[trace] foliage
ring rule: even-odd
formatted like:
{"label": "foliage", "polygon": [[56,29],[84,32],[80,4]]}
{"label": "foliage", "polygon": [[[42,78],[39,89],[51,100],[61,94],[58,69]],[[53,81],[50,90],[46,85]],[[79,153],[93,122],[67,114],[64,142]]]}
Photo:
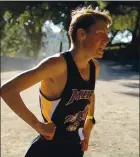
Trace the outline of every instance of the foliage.
{"label": "foliage", "polygon": [[[3,17],[6,22],[6,23],[3,30],[2,41],[2,54],[19,55],[19,53],[20,51],[25,53],[25,55],[30,56],[32,55],[33,56],[37,57],[38,54],[40,49],[42,33],[41,30],[41,28],[46,18],[45,14],[42,12],[45,10],[37,8],[33,7],[34,8],[27,8],[23,13],[19,14],[16,18],[11,18],[15,16],[14,15],[8,11],[5,12],[3,16]],[[6,33],[9,32],[8,34]],[[24,52],[29,52],[27,53]]]}
{"label": "foliage", "polygon": [[[118,31],[129,30],[132,32],[133,36],[131,44],[129,48],[131,55],[135,56],[134,58],[138,59],[138,52],[140,49],[139,45],[140,41],[140,3],[138,2],[111,1],[85,1],[69,2],[71,1],[63,2],[51,2],[36,1],[32,2],[1,2],[0,9],[0,33],[2,41],[2,54],[7,54],[11,53],[11,55],[18,54],[28,52],[27,55],[31,56],[33,54],[36,58],[39,52],[41,44],[41,40],[43,35],[41,28],[46,20],[52,20],[56,24],[62,23],[66,31],[68,31],[68,27],[71,19],[70,14],[71,10],[75,9],[78,6],[83,6],[83,5],[87,6],[91,5],[93,7],[99,6],[101,9],[105,9],[109,10],[113,19],[113,24],[110,30],[112,34],[111,41],[114,38]],[[135,53],[132,54],[131,51],[132,49]],[[128,53],[125,54],[128,55]]]}
{"label": "foliage", "polygon": [[18,24],[12,25],[6,24],[4,30],[5,34],[3,35],[5,36],[1,42],[1,53],[2,51],[1,55],[8,55],[13,57],[14,56],[18,56],[16,57],[23,56],[28,56],[28,57],[32,56],[31,45],[30,41],[27,38],[26,40],[26,35],[23,27],[19,27],[19,25]]}
{"label": "foliage", "polygon": [[136,21],[138,13],[136,10],[133,10],[127,14],[123,15],[124,16],[120,15],[112,15],[113,21],[113,23],[111,29],[112,31],[119,30],[125,30],[125,29],[133,31],[135,29]]}
{"label": "foliage", "polygon": [[[1,27],[1,34],[3,42],[2,47],[3,52],[1,53],[6,54],[10,52],[15,51],[15,49],[13,43],[12,44],[8,44],[7,41],[11,43],[11,38],[13,41],[13,38],[17,40],[20,44],[18,45],[24,45],[26,49],[29,53],[30,55],[30,52],[33,52],[35,57],[37,57],[40,49],[42,36],[43,34],[41,29],[43,25],[46,20],[51,20],[56,24],[57,24],[63,21],[63,23],[65,30],[68,30],[68,26],[70,21],[70,10],[71,10],[77,6],[82,3],[84,4],[84,2],[36,2],[32,2],[26,3],[28,2],[22,2],[22,6],[17,4],[19,3],[17,2],[13,2],[18,8],[11,7],[11,1],[10,3],[9,1],[6,6],[6,2],[1,4],[6,7],[7,6],[8,6],[10,11],[3,11],[3,18],[5,23]],[[15,30],[15,28],[17,32],[20,32],[21,28],[24,33],[19,34],[13,33],[12,36],[4,32],[7,30],[4,28],[9,27],[11,32]],[[20,52],[22,46],[16,46],[18,47],[17,48]],[[21,10],[19,9],[21,6]],[[22,43],[26,43],[25,45]],[[17,10],[16,11],[16,12],[13,11]],[[25,38],[25,39],[22,38],[26,37]],[[7,42],[8,45],[6,45]]]}

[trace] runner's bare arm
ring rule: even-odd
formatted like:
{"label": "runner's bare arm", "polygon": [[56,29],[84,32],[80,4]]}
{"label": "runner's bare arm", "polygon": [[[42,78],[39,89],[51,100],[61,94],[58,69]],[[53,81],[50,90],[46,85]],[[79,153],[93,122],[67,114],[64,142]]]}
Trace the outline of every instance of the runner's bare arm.
{"label": "runner's bare arm", "polygon": [[[84,134],[84,139],[81,143],[83,152],[84,151],[87,151],[88,149],[88,145],[91,132],[91,131],[93,127],[94,126],[92,121],[87,119],[86,120],[84,126],[83,132]],[[91,95],[91,100],[89,105],[88,116],[94,116],[95,106],[95,93],[93,93],[92,97]],[[98,78],[99,74],[100,66],[99,68],[99,63],[95,60],[93,60],[96,68],[96,79]]]}
{"label": "runner's bare arm", "polygon": [[[58,65],[59,60],[57,56],[56,58],[53,58],[44,60],[41,62],[34,68],[24,72],[7,82],[0,88],[0,95],[9,107],[20,117],[27,123],[32,127],[35,129],[38,127],[39,121],[32,112],[30,112],[26,106],[21,98],[20,93],[21,92],[26,89],[41,81],[41,80],[53,77],[59,72]],[[55,74],[54,72],[55,70]],[[59,65],[60,67],[60,64]]]}
{"label": "runner's bare arm", "polygon": [[[93,95],[91,97],[91,101],[89,105],[88,116],[94,116],[95,106],[95,93],[93,93]],[[96,74],[95,72],[96,77],[96,81],[99,76],[100,66],[97,60],[93,59],[95,60],[93,60],[96,68]],[[93,126],[93,122],[92,124],[91,120],[87,120],[86,122],[86,126],[89,128],[92,128]]]}
{"label": "runner's bare arm", "polygon": [[[95,92],[94,92],[91,98],[91,101],[88,113],[88,116],[90,116],[94,115],[95,105]],[[98,79],[100,70],[100,66],[98,61],[94,59],[93,62],[94,60],[95,67],[96,73],[95,71],[95,75],[96,81]]]}

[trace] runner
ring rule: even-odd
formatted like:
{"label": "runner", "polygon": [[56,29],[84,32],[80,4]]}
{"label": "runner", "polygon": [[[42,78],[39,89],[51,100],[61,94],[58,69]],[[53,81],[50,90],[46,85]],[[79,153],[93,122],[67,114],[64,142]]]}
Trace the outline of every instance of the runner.
{"label": "runner", "polygon": [[[93,9],[84,7],[76,9],[72,13],[72,19],[69,28],[69,36],[71,40],[71,48],[67,52],[59,53],[43,60],[35,67],[24,72],[14,78],[6,83],[1,88],[1,97],[14,112],[34,129],[40,134],[32,141],[30,146],[25,155],[25,157],[54,157],[58,156],[63,157],[82,157],[85,151],[87,151],[91,131],[95,123],[94,115],[95,101],[95,81],[99,74],[99,64],[95,58],[102,58],[103,54],[103,50],[108,42],[108,30],[112,22],[111,18],[107,11],[102,11],[97,8]],[[26,89],[34,85],[39,82],[41,82],[39,99],[40,97],[40,107],[43,119],[43,121],[38,120],[32,112],[28,110],[21,97],[20,93]]]}

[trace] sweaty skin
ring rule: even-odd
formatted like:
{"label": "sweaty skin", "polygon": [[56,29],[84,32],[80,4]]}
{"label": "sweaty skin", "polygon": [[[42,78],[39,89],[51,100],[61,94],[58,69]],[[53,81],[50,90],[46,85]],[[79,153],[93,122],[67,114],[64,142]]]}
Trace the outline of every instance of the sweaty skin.
{"label": "sweaty skin", "polygon": [[[0,89],[0,95],[9,107],[21,118],[39,133],[43,135],[47,139],[51,140],[54,135],[56,127],[54,123],[52,122],[46,124],[38,120],[32,112],[27,108],[22,99],[20,95],[21,92],[34,85],[39,82],[41,82],[40,88],[44,95],[51,100],[56,99],[61,96],[67,80],[67,66],[65,60],[60,53],[55,55],[50,57],[43,60],[35,67],[31,69],[20,74],[4,84]],[[85,32],[83,29],[78,29],[77,34],[77,39],[69,51],[70,51],[81,75],[84,80],[89,80],[89,70],[88,61],[92,59],[96,67],[96,79],[99,74],[99,64],[94,58],[101,58],[103,54],[103,50],[108,42],[108,30],[106,22],[99,20],[96,24],[92,25],[89,30],[89,32]],[[92,121],[88,120],[85,122],[84,131],[85,139],[81,142],[83,151],[87,151],[90,134],[93,126]],[[93,94],[89,108],[88,115],[94,115],[95,94]]]}

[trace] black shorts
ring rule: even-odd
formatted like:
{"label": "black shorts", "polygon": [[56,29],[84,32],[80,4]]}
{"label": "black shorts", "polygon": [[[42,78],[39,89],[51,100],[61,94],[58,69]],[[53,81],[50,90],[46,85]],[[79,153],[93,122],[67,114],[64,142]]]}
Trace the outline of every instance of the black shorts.
{"label": "black shorts", "polygon": [[24,157],[83,157],[84,152],[81,149],[81,144],[75,143],[77,144],[67,143],[57,143],[53,141],[44,139],[43,137],[39,135],[40,136],[38,136],[32,141],[31,145],[27,151]]}

